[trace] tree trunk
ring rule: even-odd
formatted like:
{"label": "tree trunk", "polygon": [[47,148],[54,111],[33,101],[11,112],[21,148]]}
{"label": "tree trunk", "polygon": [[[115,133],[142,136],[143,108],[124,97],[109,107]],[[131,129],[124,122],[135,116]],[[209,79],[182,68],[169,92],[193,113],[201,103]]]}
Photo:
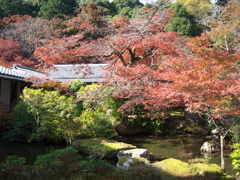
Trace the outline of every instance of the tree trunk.
{"label": "tree trunk", "polygon": [[221,150],[220,148],[221,152],[221,167],[224,171],[225,167],[225,164],[224,153],[223,149],[224,145],[224,136],[222,135],[220,135],[220,146]]}

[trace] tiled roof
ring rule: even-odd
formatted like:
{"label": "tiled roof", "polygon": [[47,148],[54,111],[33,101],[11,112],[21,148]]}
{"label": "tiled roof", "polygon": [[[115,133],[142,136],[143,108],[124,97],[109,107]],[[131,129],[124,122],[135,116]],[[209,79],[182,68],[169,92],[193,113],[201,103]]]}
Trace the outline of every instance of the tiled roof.
{"label": "tiled roof", "polygon": [[16,80],[21,80],[23,81],[25,77],[22,75],[14,71],[9,68],[8,68],[1,66],[0,67],[0,77],[5,78]]}
{"label": "tiled roof", "polygon": [[20,74],[26,78],[27,77],[35,76],[40,78],[44,77],[44,76],[43,72],[39,71],[37,71],[33,69],[27,67],[21,66],[14,64],[12,68],[10,69],[13,71],[19,74]]}
{"label": "tiled roof", "polygon": [[109,76],[108,69],[107,69],[109,65],[107,64],[81,64],[72,65],[69,64],[65,65],[54,65],[54,69],[50,71],[48,71],[48,78],[51,79],[57,80],[61,82],[77,79],[79,79],[84,82],[88,82],[90,83],[95,82],[99,82],[103,81]]}
{"label": "tiled roof", "polygon": [[105,81],[108,76],[109,78],[109,73],[108,64],[77,64],[75,65],[69,64],[65,65],[54,65],[53,69],[46,71],[47,75],[40,71],[37,71],[33,69],[29,68],[23,66],[15,65],[14,64],[12,68],[8,68],[1,66],[0,67],[0,77],[8,78],[9,79],[20,80],[24,81],[25,78],[29,77],[34,76],[45,79],[46,78],[52,80],[57,80],[61,82],[63,82],[71,80],[78,79],[84,82],[91,83],[95,83]]}

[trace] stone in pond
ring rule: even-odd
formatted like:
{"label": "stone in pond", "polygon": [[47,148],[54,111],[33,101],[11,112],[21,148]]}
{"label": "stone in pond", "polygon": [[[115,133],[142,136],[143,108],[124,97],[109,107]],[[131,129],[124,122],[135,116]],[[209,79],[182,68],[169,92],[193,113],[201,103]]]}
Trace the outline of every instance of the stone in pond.
{"label": "stone in pond", "polygon": [[142,157],[147,159],[149,158],[149,154],[147,150],[148,149],[135,148],[137,149],[123,150],[119,151],[117,155],[117,156],[119,160],[122,156],[137,157]]}
{"label": "stone in pond", "polygon": [[121,156],[116,166],[117,169],[119,169],[127,170],[131,167],[133,167],[137,165],[148,165],[152,164],[147,160],[149,159],[138,157],[133,157],[125,156]]}
{"label": "stone in pond", "polygon": [[219,147],[218,143],[214,140],[210,140],[212,141],[208,141],[204,142],[200,149],[202,151],[200,152],[207,153],[211,153],[219,151]]}

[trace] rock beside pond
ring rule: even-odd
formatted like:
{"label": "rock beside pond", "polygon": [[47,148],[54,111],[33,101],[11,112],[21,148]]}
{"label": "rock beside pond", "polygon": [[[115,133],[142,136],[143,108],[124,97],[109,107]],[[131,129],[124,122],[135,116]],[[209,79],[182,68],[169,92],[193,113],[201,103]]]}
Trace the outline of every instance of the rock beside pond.
{"label": "rock beside pond", "polygon": [[211,153],[219,151],[219,143],[218,145],[217,141],[213,140],[209,141],[204,142],[200,149],[202,151],[200,152],[207,153]]}
{"label": "rock beside pond", "polygon": [[219,135],[219,131],[216,129],[212,129],[214,130],[211,130],[210,134],[213,135]]}
{"label": "rock beside pond", "polygon": [[147,150],[148,149],[144,149],[136,148],[137,149],[123,150],[119,151],[117,154],[118,159],[119,159],[123,156],[136,157],[142,157],[147,159],[149,158],[149,154]]}
{"label": "rock beside pond", "polygon": [[136,146],[129,144],[121,142],[114,141],[114,140],[101,137],[102,138],[90,138],[76,139],[72,141],[72,146],[81,152],[92,155],[99,158],[104,158],[111,159],[116,157],[118,152],[121,150],[133,149],[137,147]]}

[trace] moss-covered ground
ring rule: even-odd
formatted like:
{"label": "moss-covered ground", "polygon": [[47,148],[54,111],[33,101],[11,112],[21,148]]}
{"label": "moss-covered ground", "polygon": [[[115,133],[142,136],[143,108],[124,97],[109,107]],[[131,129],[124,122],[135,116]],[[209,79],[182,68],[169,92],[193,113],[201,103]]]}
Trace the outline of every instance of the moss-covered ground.
{"label": "moss-covered ground", "polygon": [[108,158],[115,158],[117,154],[118,151],[126,149],[131,149],[136,148],[136,146],[129,144],[121,142],[118,142],[111,139],[104,138],[100,137],[102,138],[87,138],[76,140],[74,140],[75,144],[74,143],[74,147],[81,151],[98,157],[103,158],[103,157]]}

